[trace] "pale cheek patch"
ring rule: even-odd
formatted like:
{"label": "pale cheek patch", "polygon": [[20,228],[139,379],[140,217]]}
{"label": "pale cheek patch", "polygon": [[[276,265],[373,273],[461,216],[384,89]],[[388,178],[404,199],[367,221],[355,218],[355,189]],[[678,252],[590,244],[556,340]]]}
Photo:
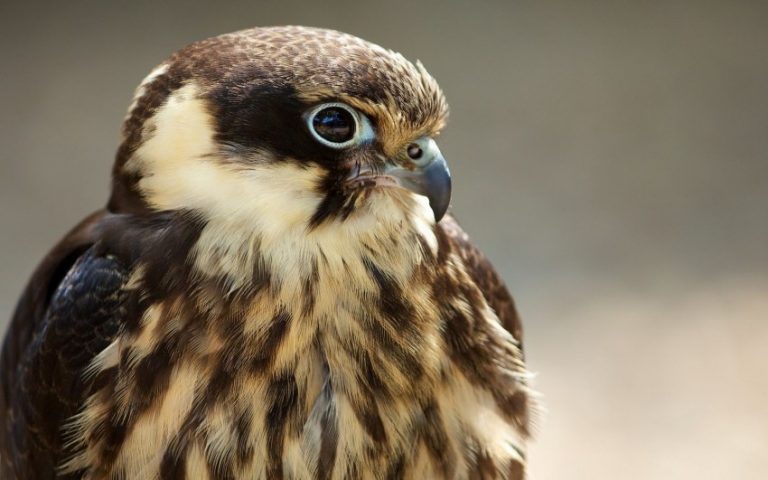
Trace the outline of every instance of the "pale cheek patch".
{"label": "pale cheek patch", "polygon": [[140,171],[149,176],[165,173],[170,169],[182,168],[188,159],[212,153],[214,149],[213,134],[213,120],[206,108],[206,103],[199,95],[199,89],[191,83],[182,87],[168,97],[167,101],[146,124],[143,133],[145,140],[125,167],[128,171]]}
{"label": "pale cheek patch", "polygon": [[316,183],[323,174],[318,167],[302,168],[289,162],[252,164],[247,166],[228,160],[218,148],[215,141],[215,122],[209,111],[206,100],[200,97],[199,90],[194,84],[188,84],[171,95],[165,105],[159,109],[150,122],[151,126],[145,133],[146,139],[125,166],[127,171],[141,173],[139,188],[152,206],[161,210],[189,209],[200,212],[206,219],[228,223],[243,222],[242,226],[261,231],[304,224],[314,212],[322,198],[315,191]]}
{"label": "pale cheek patch", "polygon": [[[322,175],[318,167],[302,169],[291,163],[256,165],[245,170],[235,171],[224,166],[195,162],[192,169],[213,170],[208,174],[199,174],[209,182],[201,194],[189,193],[185,202],[194,202],[196,211],[201,212],[206,224],[192,253],[197,271],[226,278],[232,290],[242,287],[252,280],[255,262],[262,262],[275,278],[300,279],[305,277],[313,256],[306,242],[308,222],[322,199],[315,191],[316,180]],[[196,174],[189,169],[183,175]]]}

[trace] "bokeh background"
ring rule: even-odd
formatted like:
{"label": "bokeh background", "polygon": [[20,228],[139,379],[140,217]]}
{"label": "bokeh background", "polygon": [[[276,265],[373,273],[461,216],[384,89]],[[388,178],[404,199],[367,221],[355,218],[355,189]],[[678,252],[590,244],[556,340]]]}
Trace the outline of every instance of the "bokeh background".
{"label": "bokeh background", "polygon": [[452,106],[452,119],[440,142],[455,176],[454,211],[477,242],[495,262],[515,294],[525,320],[527,353],[545,409],[530,454],[532,479],[765,479],[768,465],[768,3],[739,1],[628,1],[325,2],[274,1],[183,2],[1,2],[0,15],[0,322],[6,321],[30,272],[47,249],[76,221],[105,202],[119,126],[135,84],[170,52],[196,39],[256,25],[305,24],[344,30],[422,60],[442,85]]}

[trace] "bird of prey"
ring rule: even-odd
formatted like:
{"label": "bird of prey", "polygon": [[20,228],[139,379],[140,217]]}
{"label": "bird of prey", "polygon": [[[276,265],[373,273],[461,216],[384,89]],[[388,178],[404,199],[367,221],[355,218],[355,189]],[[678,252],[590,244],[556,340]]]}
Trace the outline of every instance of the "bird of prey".
{"label": "bird of prey", "polygon": [[521,346],[521,326],[510,294],[492,267],[448,212],[452,178],[435,139],[447,120],[447,105],[439,86],[420,63],[348,34],[307,27],[270,27],[245,30],[193,43],[174,54],[143,79],[129,108],[113,170],[111,195],[105,208],[84,219],[41,262],[21,298],[3,344],[0,448],[2,479],[523,479],[532,397]]}

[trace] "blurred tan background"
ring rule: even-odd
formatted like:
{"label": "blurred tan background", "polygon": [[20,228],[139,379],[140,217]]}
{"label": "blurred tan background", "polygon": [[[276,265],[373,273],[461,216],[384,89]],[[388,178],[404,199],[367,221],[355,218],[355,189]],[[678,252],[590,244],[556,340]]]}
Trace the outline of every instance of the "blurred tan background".
{"label": "blurred tan background", "polygon": [[454,208],[467,230],[497,264],[517,298],[525,320],[527,353],[546,407],[531,451],[532,479],[765,479],[768,470],[768,2],[541,1],[452,3],[275,1],[197,2],[52,2],[46,7],[3,2],[0,9],[0,320],[5,323],[32,268],[54,241],[76,221],[105,202],[118,129],[134,87],[165,56],[190,41],[254,25],[305,24],[344,30],[422,60],[442,85],[452,106],[451,124],[440,141],[455,176]]}

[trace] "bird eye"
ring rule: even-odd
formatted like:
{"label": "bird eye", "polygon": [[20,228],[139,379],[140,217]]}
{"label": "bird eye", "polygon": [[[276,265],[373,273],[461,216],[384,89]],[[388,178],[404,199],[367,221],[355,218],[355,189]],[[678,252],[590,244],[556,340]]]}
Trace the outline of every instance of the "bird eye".
{"label": "bird eye", "polygon": [[355,122],[353,117],[347,110],[337,107],[329,107],[321,110],[313,117],[313,128],[316,133],[327,141],[334,143],[343,143],[353,138],[355,131]]}
{"label": "bird eye", "polygon": [[337,149],[344,148],[372,137],[372,130],[366,117],[345,104],[341,103],[327,103],[315,107],[309,111],[305,117],[310,131],[316,140],[329,147]]}

